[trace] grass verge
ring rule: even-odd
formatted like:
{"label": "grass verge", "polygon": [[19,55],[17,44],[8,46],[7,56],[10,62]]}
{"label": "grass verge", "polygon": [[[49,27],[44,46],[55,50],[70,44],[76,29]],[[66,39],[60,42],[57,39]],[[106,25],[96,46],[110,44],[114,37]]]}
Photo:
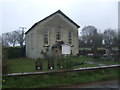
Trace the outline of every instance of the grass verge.
{"label": "grass verge", "polygon": [[[35,60],[33,59],[29,59],[23,58],[25,59],[22,58],[18,58],[20,59],[10,59],[7,61],[8,65],[7,70],[8,68],[7,73],[15,73],[30,72],[38,72],[39,70],[35,70]],[[86,60],[86,58],[82,57],[77,58],[73,57],[71,57],[67,59],[70,60],[74,63],[78,62],[77,63],[85,62]],[[42,62],[43,70],[41,70],[39,71],[44,71],[48,70],[48,61],[46,59],[42,59]],[[82,65],[77,65],[71,66],[71,68],[75,68],[86,67],[96,66],[97,65],[93,65],[86,63]],[[53,70],[58,70],[59,68],[57,65],[57,60],[54,60],[55,65],[55,69]]]}
{"label": "grass verge", "polygon": [[[11,59],[7,60],[8,65],[7,68],[7,70],[8,68],[7,73],[15,73],[30,72],[38,72],[39,70],[35,70],[35,60],[33,59],[20,58],[18,59]],[[73,64],[78,63],[85,63],[82,65],[76,65],[70,66],[71,69],[74,68],[90,67],[93,67],[98,66],[98,65],[86,63],[86,61],[89,61],[97,63],[108,64],[118,64],[118,62],[108,61],[108,62],[101,60],[94,60],[93,58],[83,57],[85,56],[81,56],[77,58],[75,57],[70,57],[69,56],[68,61],[71,61]],[[44,71],[48,70],[48,61],[46,59],[42,59],[42,62],[43,70],[41,70],[39,71]],[[53,70],[58,70],[59,68],[57,65],[57,60],[54,60],[53,58],[55,65],[55,69]]]}
{"label": "grass verge", "polygon": [[20,76],[10,77],[4,76],[3,79],[3,88],[40,88],[53,87],[65,85],[69,85],[81,83],[92,82],[100,81],[101,80],[114,79],[118,79],[118,72],[120,72],[120,70],[117,68],[113,69],[109,69],[101,70],[88,71],[74,72],[61,73],[51,74],[36,75],[26,76]]}

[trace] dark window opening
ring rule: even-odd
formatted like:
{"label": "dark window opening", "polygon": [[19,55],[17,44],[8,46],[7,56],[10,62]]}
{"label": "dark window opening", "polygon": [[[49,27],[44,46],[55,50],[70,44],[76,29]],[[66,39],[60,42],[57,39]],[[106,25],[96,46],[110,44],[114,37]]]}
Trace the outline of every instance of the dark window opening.
{"label": "dark window opening", "polygon": [[61,40],[61,28],[57,28],[56,31],[56,40]]}
{"label": "dark window opening", "polygon": [[73,38],[72,36],[72,32],[69,32],[68,35],[68,42],[71,46],[72,42],[72,38]]}
{"label": "dark window opening", "polygon": [[44,30],[44,44],[47,45],[48,45],[48,30]]}

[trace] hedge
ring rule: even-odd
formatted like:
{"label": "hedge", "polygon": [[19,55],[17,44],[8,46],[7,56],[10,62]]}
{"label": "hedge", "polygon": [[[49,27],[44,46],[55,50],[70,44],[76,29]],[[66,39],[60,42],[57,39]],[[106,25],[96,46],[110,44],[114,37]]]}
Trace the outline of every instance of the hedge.
{"label": "hedge", "polygon": [[[79,50],[79,54],[81,55],[85,55],[90,53],[94,53],[93,52],[92,50],[87,50],[83,49],[85,50]],[[97,50],[98,54],[102,54],[101,55],[105,54],[106,51],[104,50]]]}
{"label": "hedge", "polygon": [[7,58],[11,59],[12,58],[18,58],[26,56],[25,55],[25,46],[22,50],[21,47],[6,47],[5,49],[7,52]]}

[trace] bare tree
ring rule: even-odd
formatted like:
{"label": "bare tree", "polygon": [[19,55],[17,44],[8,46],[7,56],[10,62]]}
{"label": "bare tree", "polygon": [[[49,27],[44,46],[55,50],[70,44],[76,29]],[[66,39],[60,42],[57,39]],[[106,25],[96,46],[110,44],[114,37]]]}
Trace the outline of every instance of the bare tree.
{"label": "bare tree", "polygon": [[24,30],[17,30],[15,31],[14,31],[2,34],[2,42],[4,46],[11,46],[12,44],[13,48],[16,44],[20,44],[20,45],[22,48],[25,40]]}
{"label": "bare tree", "polygon": [[82,33],[80,34],[82,34],[82,38],[86,44],[87,43],[88,45],[92,44],[95,44],[96,42],[95,37],[99,36],[98,35],[97,29],[93,26],[86,26],[82,29]]}
{"label": "bare tree", "polygon": [[25,39],[24,30],[18,30],[14,32],[16,33],[16,39],[18,43],[19,43],[22,48],[25,41]]}
{"label": "bare tree", "polygon": [[106,45],[112,45],[113,44],[115,39],[116,39],[116,33],[114,29],[108,28],[110,29],[106,29],[104,32],[104,40]]}
{"label": "bare tree", "polygon": [[2,34],[2,37],[3,45],[8,46],[12,45],[14,47],[17,42],[16,35],[15,31],[11,32],[10,32]]}
{"label": "bare tree", "polygon": [[17,36],[16,31],[12,31],[14,32],[10,32],[9,35],[10,35],[8,39],[11,45],[14,47],[17,42]]}
{"label": "bare tree", "polygon": [[8,41],[9,37],[9,33],[5,33],[3,34],[2,35],[2,45],[7,46],[9,46],[9,39]]}

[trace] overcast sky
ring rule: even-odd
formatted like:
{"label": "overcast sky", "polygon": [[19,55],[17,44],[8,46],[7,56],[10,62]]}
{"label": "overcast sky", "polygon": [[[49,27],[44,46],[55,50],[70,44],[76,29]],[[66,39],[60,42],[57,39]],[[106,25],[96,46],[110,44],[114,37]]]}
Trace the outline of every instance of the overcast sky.
{"label": "overcast sky", "polygon": [[60,10],[75,22],[82,27],[78,30],[80,30],[85,26],[92,25],[96,27],[97,29],[102,31],[105,29],[111,28],[116,29],[118,28],[118,1],[120,0],[3,0],[1,4],[0,2],[0,6],[2,7],[0,10],[0,19],[1,21],[0,22],[2,26],[2,28],[0,25],[1,30],[0,33],[3,33],[13,31],[19,29],[19,27],[26,27],[27,29],[27,30],[35,23],[50,15],[58,10]]}

